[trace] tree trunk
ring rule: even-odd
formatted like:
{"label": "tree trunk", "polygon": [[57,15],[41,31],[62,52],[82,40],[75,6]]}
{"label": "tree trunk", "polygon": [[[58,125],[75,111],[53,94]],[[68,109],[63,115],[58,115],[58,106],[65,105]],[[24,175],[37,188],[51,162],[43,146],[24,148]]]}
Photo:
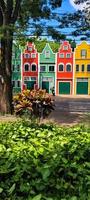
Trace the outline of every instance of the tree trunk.
{"label": "tree trunk", "polygon": [[3,114],[12,114],[13,110],[12,97],[12,72],[11,68],[12,60],[12,50],[13,32],[12,34],[11,30],[7,30],[7,32],[6,30],[4,36],[1,40],[1,56],[0,73],[0,112]]}

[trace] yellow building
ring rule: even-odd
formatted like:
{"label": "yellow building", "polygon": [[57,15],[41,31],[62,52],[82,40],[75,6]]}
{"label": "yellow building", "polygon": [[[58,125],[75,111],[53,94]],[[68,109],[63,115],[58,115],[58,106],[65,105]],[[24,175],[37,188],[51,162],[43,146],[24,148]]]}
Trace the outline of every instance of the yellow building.
{"label": "yellow building", "polygon": [[77,45],[75,51],[74,56],[75,60],[74,58],[75,63],[73,64],[75,64],[74,71],[74,94],[78,94],[82,95],[83,94],[87,95],[89,94],[90,96],[90,44],[86,44],[88,43],[84,41],[85,42],[80,43],[82,44]]}

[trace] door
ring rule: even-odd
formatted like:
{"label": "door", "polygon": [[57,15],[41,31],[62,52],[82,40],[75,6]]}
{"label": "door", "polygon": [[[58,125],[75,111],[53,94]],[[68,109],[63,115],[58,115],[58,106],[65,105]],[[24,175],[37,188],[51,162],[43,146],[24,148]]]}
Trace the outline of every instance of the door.
{"label": "door", "polygon": [[49,81],[42,81],[42,89],[46,89],[46,92],[49,93]]}
{"label": "door", "polygon": [[70,82],[59,82],[59,94],[70,94]]}
{"label": "door", "polygon": [[76,88],[77,86],[76,90],[76,94],[86,94],[87,96],[88,92],[88,79],[85,80],[84,78],[81,82],[78,78],[77,80],[77,84]]}
{"label": "door", "polygon": [[26,84],[26,88],[29,90],[35,89],[34,88],[34,84],[36,84],[36,81],[24,81],[24,84]]}

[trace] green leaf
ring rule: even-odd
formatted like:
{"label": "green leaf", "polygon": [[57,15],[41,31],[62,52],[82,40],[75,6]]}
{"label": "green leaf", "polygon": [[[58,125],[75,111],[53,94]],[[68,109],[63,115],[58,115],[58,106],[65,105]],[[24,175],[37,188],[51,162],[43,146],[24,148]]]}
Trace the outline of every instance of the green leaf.
{"label": "green leaf", "polygon": [[42,195],[40,194],[38,195],[37,195],[31,200],[41,200]]}
{"label": "green leaf", "polygon": [[77,200],[77,198],[78,197],[74,196],[69,199],[71,200]]}
{"label": "green leaf", "polygon": [[12,193],[15,189],[16,184],[14,183],[9,190],[9,194],[13,194]]}
{"label": "green leaf", "polygon": [[3,188],[0,187],[0,193],[4,192],[3,191]]}

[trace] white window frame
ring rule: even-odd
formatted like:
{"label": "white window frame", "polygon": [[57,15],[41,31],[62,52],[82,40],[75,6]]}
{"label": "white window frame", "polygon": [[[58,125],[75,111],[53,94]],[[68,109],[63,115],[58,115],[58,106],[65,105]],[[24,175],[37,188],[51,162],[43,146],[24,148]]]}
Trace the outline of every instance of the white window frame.
{"label": "white window frame", "polygon": [[[71,58],[71,53],[66,53],[66,58]],[[67,55],[70,55],[70,57],[67,57]]]}
{"label": "white window frame", "polygon": [[[87,49],[81,49],[81,58],[83,59],[87,58],[87,54]],[[82,55],[82,51],[85,51],[86,53],[85,55]]]}
{"label": "white window frame", "polygon": [[32,51],[32,47],[28,46],[28,51]]}
{"label": "white window frame", "polygon": [[[46,66],[44,65],[40,65],[40,72],[46,72]],[[41,71],[41,67],[45,67],[45,71]]]}
{"label": "white window frame", "polygon": [[[36,53],[31,53],[31,58],[36,58]],[[35,57],[32,56],[35,55]]]}
{"label": "white window frame", "polygon": [[[28,63],[24,63],[24,72],[28,72],[30,71],[30,64]],[[25,65],[29,65],[29,70],[27,71],[25,69]]]}
{"label": "white window frame", "polygon": [[[31,70],[32,72],[36,72],[37,70],[37,64],[36,63],[32,63],[31,66]],[[32,71],[32,65],[35,65],[36,67],[36,71]]]}
{"label": "white window frame", "polygon": [[[49,65],[48,68],[48,72],[55,72],[55,65]],[[54,67],[54,71],[49,71],[49,67],[50,67],[53,66]]]}
{"label": "white window frame", "polygon": [[[78,72],[80,72],[80,66],[81,65],[77,64],[75,66],[75,70],[76,74]],[[79,71],[76,70],[76,66],[78,65],[79,67]]]}
{"label": "white window frame", "polygon": [[63,48],[63,50],[68,50],[68,46],[66,45],[64,45]]}
{"label": "white window frame", "polygon": [[71,70],[69,71],[66,70],[66,72],[72,72],[72,64],[71,63],[67,63],[66,65],[66,69],[68,64],[69,65],[71,66]]}
{"label": "white window frame", "polygon": [[[64,54],[65,53],[59,53],[59,57],[59,58],[64,58]],[[62,57],[60,55],[63,55]]]}
{"label": "white window frame", "polygon": [[[17,79],[16,84],[17,88],[21,88],[21,80],[18,80]],[[20,87],[18,87],[18,81],[20,82]]]}
{"label": "white window frame", "polygon": [[[46,51],[45,52],[45,58],[48,58],[46,59],[50,58],[50,51],[48,50]],[[48,55],[47,57],[47,53],[48,51]]]}
{"label": "white window frame", "polygon": [[[30,58],[30,54],[28,53],[24,53],[24,56],[25,59],[29,59]],[[25,56],[26,55],[28,55],[28,57]]]}
{"label": "white window frame", "polygon": [[[59,63],[58,66],[58,72],[64,72],[64,63]],[[59,65],[63,65],[63,71],[59,71]]]}

